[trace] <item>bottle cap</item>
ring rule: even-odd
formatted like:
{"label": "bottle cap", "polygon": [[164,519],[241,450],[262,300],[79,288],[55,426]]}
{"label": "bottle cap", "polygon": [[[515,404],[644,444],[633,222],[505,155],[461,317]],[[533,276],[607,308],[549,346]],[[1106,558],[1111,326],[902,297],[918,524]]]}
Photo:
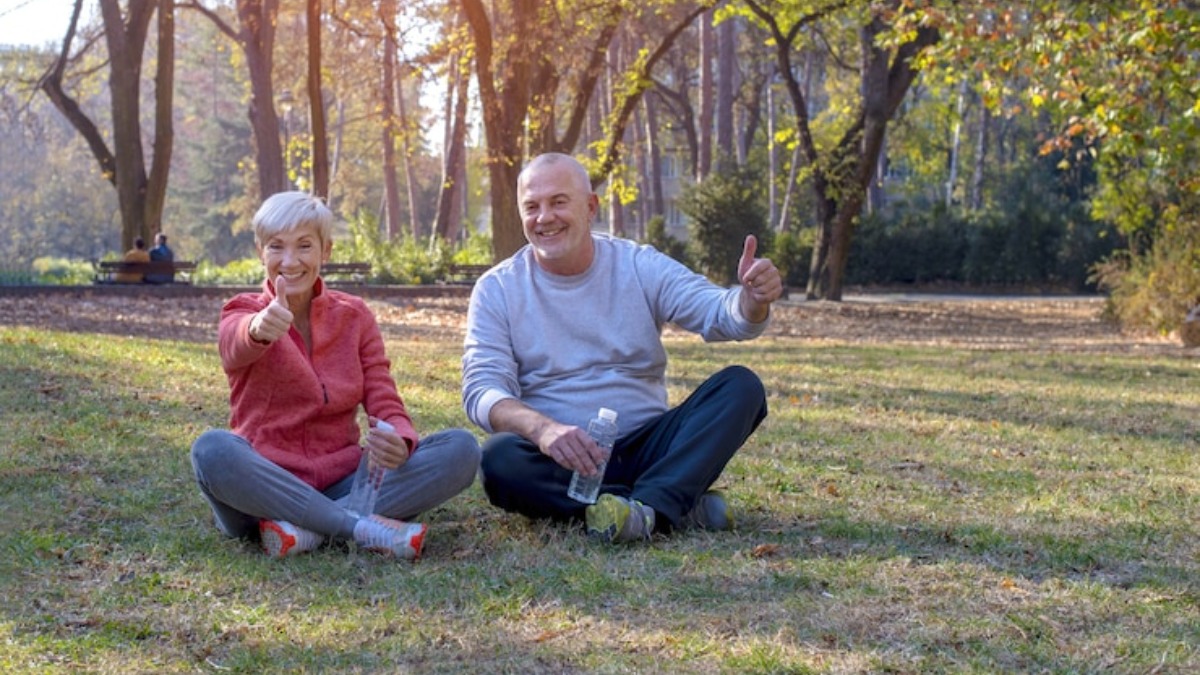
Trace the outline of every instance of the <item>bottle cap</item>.
{"label": "bottle cap", "polygon": [[376,424],[376,428],[390,433],[396,432],[394,426],[387,422],[380,419]]}
{"label": "bottle cap", "polygon": [[598,417],[607,420],[611,422],[615,422],[618,416],[617,412],[611,409],[603,407],[599,409]]}

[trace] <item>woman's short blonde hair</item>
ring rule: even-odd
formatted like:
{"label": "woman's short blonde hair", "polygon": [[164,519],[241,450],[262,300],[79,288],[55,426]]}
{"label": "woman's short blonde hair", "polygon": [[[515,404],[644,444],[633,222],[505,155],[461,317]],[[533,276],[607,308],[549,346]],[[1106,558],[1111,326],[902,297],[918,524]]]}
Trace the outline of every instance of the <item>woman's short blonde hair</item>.
{"label": "woman's short blonde hair", "polygon": [[331,241],[334,216],[332,212],[319,197],[301,191],[288,191],[274,194],[265,200],[254,216],[252,222],[256,246],[260,248],[272,237],[283,232],[289,232],[306,225],[312,226],[316,230],[323,246]]}

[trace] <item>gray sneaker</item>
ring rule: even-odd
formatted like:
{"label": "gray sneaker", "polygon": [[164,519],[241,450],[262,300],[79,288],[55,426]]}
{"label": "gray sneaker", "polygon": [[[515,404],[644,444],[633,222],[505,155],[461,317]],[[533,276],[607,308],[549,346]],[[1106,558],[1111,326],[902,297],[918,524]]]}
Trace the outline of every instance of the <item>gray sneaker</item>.
{"label": "gray sneaker", "polygon": [[698,529],[710,531],[732,530],[735,524],[733,512],[722,492],[715,490],[710,490],[702,494],[693,508],[682,519],[680,529],[686,530],[693,529]]}
{"label": "gray sneaker", "polygon": [[585,516],[588,535],[613,543],[650,540],[655,522],[655,513],[653,509],[635,500],[628,500],[608,493],[600,495],[596,503],[586,508]]}

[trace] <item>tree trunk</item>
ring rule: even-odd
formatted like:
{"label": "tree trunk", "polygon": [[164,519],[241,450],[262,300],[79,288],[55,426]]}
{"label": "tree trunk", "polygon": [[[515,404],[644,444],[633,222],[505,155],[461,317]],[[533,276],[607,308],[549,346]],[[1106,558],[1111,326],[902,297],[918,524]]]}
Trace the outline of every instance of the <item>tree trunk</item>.
{"label": "tree trunk", "polygon": [[463,206],[466,184],[466,153],[467,99],[469,87],[469,69],[459,66],[460,53],[452,51],[449,56],[449,66],[450,74],[446,100],[447,130],[443,152],[443,170],[435,227],[438,236],[450,241],[458,241],[463,218]]}
{"label": "tree trunk", "polygon": [[149,238],[149,229],[144,219],[144,197],[147,187],[144,153],[141,135],[140,102],[140,82],[142,67],[142,55],[152,12],[157,3],[150,0],[136,0],[130,4],[128,24],[123,20],[118,0],[101,0],[100,5],[105,27],[105,35],[111,64],[109,80],[113,126],[113,146],[118,149],[115,154],[118,202],[123,224],[122,248],[128,249],[136,237]]}
{"label": "tree trunk", "polygon": [[753,0],[745,0],[753,12],[763,19],[772,34],[776,48],[777,71],[782,77],[795,114],[798,140],[793,156],[792,175],[781,211],[781,230],[787,230],[786,220],[790,213],[790,192],[794,187],[794,178],[800,159],[813,168],[810,180],[816,199],[816,230],[806,295],[807,299],[817,299],[819,290],[816,277],[826,269],[832,235],[833,221],[837,206],[830,195],[830,178],[822,165],[810,124],[808,105],[809,96],[807,89],[811,82],[810,61],[806,62],[806,74],[803,88],[796,76],[791,61],[792,40],[797,36],[802,25],[795,26],[785,34],[773,16]]}
{"label": "tree trunk", "polygon": [[791,211],[791,202],[797,186],[797,174],[801,159],[800,147],[797,143],[793,150],[789,167],[788,178],[786,182],[784,195],[780,209],[777,232],[782,233],[788,232],[790,228],[789,224]]}
{"label": "tree trunk", "polygon": [[717,67],[715,112],[716,116],[716,142],[718,162],[733,162],[736,158],[734,144],[734,106],[736,50],[736,39],[737,19],[732,17],[722,22],[717,29]]}
{"label": "tree trunk", "polygon": [[275,107],[273,77],[273,56],[279,0],[240,0],[237,5],[241,26],[239,42],[246,57],[251,93],[249,116],[256,147],[260,199],[265,199],[271,195],[289,188],[290,182],[285,168],[284,155],[286,151],[280,144],[280,123]]}
{"label": "tree trunk", "polygon": [[[634,138],[635,168],[638,188],[637,207],[637,223],[635,238],[642,241],[645,237],[646,225],[653,214],[651,210],[650,186],[651,174],[648,140],[645,136],[647,127],[645,119],[644,108],[640,107],[634,112],[631,128]],[[643,102],[647,99],[643,95]]]}
{"label": "tree trunk", "polygon": [[773,91],[773,72],[768,75],[766,85],[768,177],[768,223],[776,227],[777,231],[782,232],[784,224],[782,219],[778,219],[777,189],[778,183],[777,177],[778,165],[775,137],[776,110]]}
{"label": "tree trunk", "polygon": [[[572,46],[581,54],[576,78],[559,89],[560,71],[553,52],[539,47],[547,40],[571,40],[569,35],[540,35],[548,24],[549,5],[532,0],[510,0],[505,17],[509,33],[523,38],[504,44],[504,53],[498,56],[490,19],[481,0],[460,0],[475,42],[476,72],[487,146],[492,210],[493,253],[498,259],[510,255],[525,243],[515,200],[515,182],[524,162],[526,149],[533,155],[548,151],[572,152],[578,145],[586,117],[592,108],[607,49],[626,9],[622,2],[593,5],[591,43]],[[602,129],[606,136],[599,167],[592,175],[593,186],[609,174],[617,163],[625,127],[643,91],[649,86],[648,69],[665,54],[671,42],[687,24],[673,31],[648,58],[638,60],[639,70],[621,77],[623,83],[609,123]],[[560,123],[554,107],[560,102],[566,102],[565,124]],[[712,1],[705,0],[700,7],[686,13],[688,23]],[[564,128],[561,136],[551,132],[556,128]],[[498,82],[497,73],[504,75]]]}
{"label": "tree trunk", "polygon": [[666,54],[675,41],[694,20],[705,11],[707,5],[703,5],[685,14],[663,38],[654,50],[631,71],[627,71],[624,80],[635,82],[635,85],[621,87],[615,99],[615,107],[609,116],[607,134],[599,162],[599,166],[592,178],[594,183],[603,179],[614,169],[620,158],[620,150],[629,120],[641,98],[652,82],[651,75],[655,66]]}
{"label": "tree trunk", "polygon": [[980,211],[983,206],[983,189],[985,164],[989,149],[989,131],[991,116],[987,106],[981,101],[979,107],[979,114],[973,172],[971,183],[969,202],[969,208],[973,211]]}
{"label": "tree trunk", "polygon": [[[802,156],[801,152],[804,147],[802,143],[796,143],[793,149],[783,203],[781,209],[778,231],[782,233],[790,231],[791,202],[798,187],[797,178],[801,160],[808,161],[807,155]],[[803,82],[800,100],[804,106],[807,114],[809,105],[812,100],[812,91],[814,84],[814,74],[820,66],[816,65],[819,60],[823,67],[824,59],[813,49],[804,49]]]}
{"label": "tree trunk", "polygon": [[782,30],[776,17],[755,0],[743,0],[768,28],[775,43],[777,61],[795,110],[800,147],[806,160],[813,169],[811,182],[816,199],[817,231],[806,294],[809,299],[841,300],[845,270],[854,226],[862,210],[867,187],[874,174],[883,145],[887,124],[903,100],[916,74],[913,61],[924,48],[937,42],[939,34],[936,28],[925,26],[918,28],[913,38],[895,48],[894,54],[877,43],[876,37],[887,28],[881,17],[884,12],[898,10],[897,0],[873,7],[874,14],[860,32],[862,59],[860,91],[861,101],[857,119],[845,132],[826,160],[821,161],[811,132],[806,97],[795,77],[791,64],[791,44],[805,23],[822,17],[818,14],[809,15],[787,31]]}
{"label": "tree trunk", "polygon": [[655,96],[644,96],[643,101],[645,109],[646,131],[646,150],[648,157],[648,173],[650,190],[651,212],[655,215],[665,215],[665,204],[662,174],[662,162],[661,149],[658,139],[657,101]]}
{"label": "tree trunk", "polygon": [[885,136],[881,147],[880,154],[874,173],[867,187],[867,194],[866,209],[867,213],[875,213],[883,209],[886,205],[888,196],[885,187],[885,180],[890,160],[887,149],[887,137]]}
{"label": "tree trunk", "polygon": [[317,196],[328,199],[330,183],[329,166],[329,157],[325,103],[322,91],[321,70],[322,55],[321,50],[321,0],[306,0],[306,29],[308,49],[308,64],[306,81],[310,110],[311,157],[312,175],[312,193]]}
{"label": "tree trunk", "polygon": [[914,40],[898,47],[893,60],[890,52],[878,46],[876,37],[887,28],[880,16],[876,14],[861,31],[863,57],[860,123],[850,130],[839,145],[848,161],[836,165],[846,167],[839,180],[846,188],[832,221],[832,233],[826,269],[820,271],[818,291],[827,300],[842,300],[844,277],[854,225],[861,211],[866,187],[874,173],[883,145],[887,124],[903,100],[916,74],[912,61],[918,52],[938,39],[937,29],[921,28]]}
{"label": "tree trunk", "polygon": [[136,237],[147,239],[160,227],[173,141],[170,114],[173,91],[173,12],[168,11],[160,20],[159,64],[156,74],[155,115],[166,113],[167,119],[155,119],[154,128],[164,137],[153,139],[162,146],[156,148],[152,161],[153,180],[147,175],[141,131],[140,105],[142,60],[150,23],[161,0],[130,0],[127,16],[122,16],[118,0],[101,0],[100,6],[109,58],[109,80],[113,146],[118,152],[111,151],[97,127],[61,86],[82,5],[77,0],[60,55],[38,84],[51,101],[86,140],[103,173],[116,188],[122,224],[121,250],[131,248]]}
{"label": "tree trunk", "polygon": [[680,84],[680,90],[676,91],[669,88],[660,83],[656,83],[655,91],[660,95],[661,99],[679,122],[679,128],[683,131],[688,152],[687,156],[689,161],[687,175],[694,176],[698,174],[699,168],[699,142],[696,130],[694,111],[684,77],[676,77]]}
{"label": "tree trunk", "polygon": [[[624,71],[620,37],[609,44],[607,52],[608,60],[604,82],[604,95],[598,99],[601,114],[602,118],[609,118],[616,105],[616,85],[613,80],[614,75]],[[619,237],[625,237],[625,215],[618,191],[610,180],[608,194],[608,216],[609,234]]]}
{"label": "tree trunk", "polygon": [[333,126],[333,142],[331,155],[329,164],[330,164],[329,174],[331,183],[337,180],[346,129],[346,114],[345,116],[346,102],[344,99],[339,98],[333,108],[336,113],[336,122]]}
{"label": "tree trunk", "polygon": [[382,148],[384,195],[384,231],[388,240],[397,239],[401,232],[400,215],[400,199],[395,157],[395,137],[397,124],[394,109],[395,75],[396,55],[397,51],[395,17],[397,9],[396,0],[380,0],[379,15],[384,28],[384,42],[380,99],[382,106]]}
{"label": "tree trunk", "polygon": [[117,184],[116,173],[116,161],[103,136],[95,124],[80,107],[77,101],[68,95],[62,86],[63,77],[70,58],[70,47],[76,32],[83,0],[75,0],[73,11],[59,54],[37,84],[51,102],[85,140],[93,156],[98,162],[101,174],[115,188]]}
{"label": "tree trunk", "polygon": [[288,189],[289,181],[285,166],[284,155],[287,150],[280,145],[281,124],[275,109],[273,79],[273,56],[279,0],[238,0],[235,4],[240,28],[235,31],[219,15],[199,4],[188,5],[205,15],[224,33],[240,46],[246,59],[247,72],[250,85],[250,102],[248,114],[254,140],[259,197],[260,201],[277,192]]}
{"label": "tree trunk", "polygon": [[965,103],[967,81],[964,77],[959,83],[956,102],[956,117],[953,128],[949,160],[948,177],[946,183],[944,200],[947,207],[952,206],[955,186],[957,182],[960,163],[961,134]]}
{"label": "tree trunk", "polygon": [[699,109],[697,123],[698,151],[696,181],[701,183],[711,170],[714,105],[714,87],[711,61],[715,55],[715,41],[712,24],[713,12],[707,11],[701,16],[700,25],[699,80]]}
{"label": "tree trunk", "polygon": [[[524,77],[505,81],[502,96],[495,81],[494,45],[490,21],[481,0],[460,0],[472,32],[476,49],[476,73],[487,145],[487,164],[490,182],[490,200],[494,259],[499,260],[507,257],[524,245],[524,236],[516,201],[516,181],[524,160],[520,147],[523,116],[530,99],[528,83]],[[516,0],[513,5],[514,34],[522,35],[528,32],[527,23],[533,10],[532,0]],[[509,72],[529,73],[525,41],[518,40],[513,46],[507,66]]]}
{"label": "tree trunk", "polygon": [[401,155],[405,170],[407,198],[409,207],[410,229],[413,239],[417,240],[422,236],[421,221],[418,207],[415,172],[412,160],[412,154],[410,146],[410,128],[404,96],[403,77],[398,80],[395,93],[399,116],[399,126],[401,145]]}
{"label": "tree trunk", "polygon": [[152,157],[144,207],[144,221],[150,226],[145,240],[149,242],[162,228],[162,215],[165,205],[170,165],[174,142],[173,123],[174,102],[173,96],[175,61],[175,17],[173,0],[158,0],[157,43],[157,53],[155,83],[155,130]]}
{"label": "tree trunk", "polygon": [[748,162],[751,149],[754,145],[758,129],[763,123],[765,101],[768,97],[770,88],[773,78],[773,62],[769,60],[765,65],[756,61],[753,65],[754,69],[754,78],[750,86],[745,88],[750,92],[749,100],[745,103],[745,118],[741,128],[736,131],[736,148],[739,165],[744,165]]}

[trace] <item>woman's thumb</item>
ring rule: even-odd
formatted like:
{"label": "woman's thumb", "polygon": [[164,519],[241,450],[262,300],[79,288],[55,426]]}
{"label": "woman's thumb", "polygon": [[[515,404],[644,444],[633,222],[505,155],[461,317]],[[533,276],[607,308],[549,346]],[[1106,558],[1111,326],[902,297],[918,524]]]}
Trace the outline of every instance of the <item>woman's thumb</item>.
{"label": "woman's thumb", "polygon": [[279,305],[285,309],[290,309],[287,298],[286,283],[285,279],[282,275],[278,275],[275,281],[276,301]]}

